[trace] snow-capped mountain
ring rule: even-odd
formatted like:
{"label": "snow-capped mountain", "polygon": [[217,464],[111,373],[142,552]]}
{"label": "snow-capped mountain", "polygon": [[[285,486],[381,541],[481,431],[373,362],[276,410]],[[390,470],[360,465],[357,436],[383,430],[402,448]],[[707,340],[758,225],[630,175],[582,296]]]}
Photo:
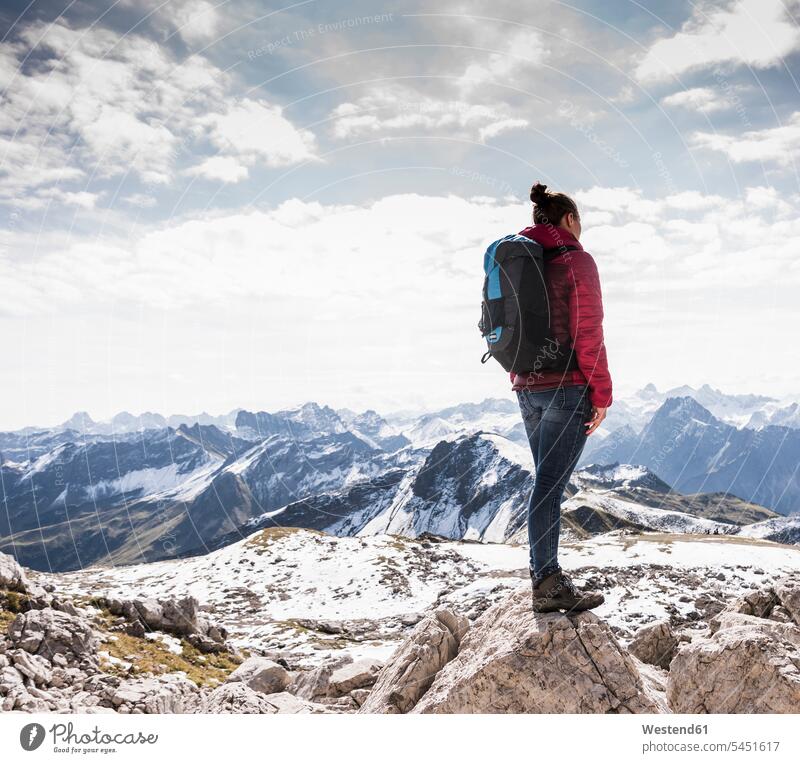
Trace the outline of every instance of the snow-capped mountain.
{"label": "snow-capped mountain", "polygon": [[777,424],[781,421],[767,421],[780,407],[787,404],[769,396],[752,394],[728,394],[705,384],[696,389],[688,385],[682,385],[662,392],[652,383],[648,384],[630,396],[617,397],[608,411],[606,430],[611,431],[627,426],[631,427],[637,433],[641,431],[660,407],[670,398],[679,397],[690,397],[712,413],[718,419],[735,427],[758,426],[768,423]]}
{"label": "snow-capped mountain", "polygon": [[800,451],[800,430],[781,426],[766,426],[758,430],[737,428],[718,419],[692,397],[669,398],[656,412],[639,436],[627,428],[613,433],[604,440],[587,449],[582,458],[602,463],[618,461],[645,465],[681,492],[729,492],[745,500],[757,503],[784,514],[790,514],[800,509],[800,478],[796,468]]}
{"label": "snow-capped mountain", "polygon": [[183,425],[190,426],[197,424],[215,426],[224,429],[233,428],[239,408],[227,414],[214,416],[204,412],[196,415],[173,415],[166,417],[158,413],[146,412],[136,415],[123,411],[116,414],[108,421],[96,421],[85,411],[77,412],[65,422],[53,429],[57,430],[71,430],[84,436],[91,435],[120,435],[138,432],[149,429],[160,429],[168,427],[178,428]]}
{"label": "snow-capped mountain", "polygon": [[321,406],[313,401],[296,407],[272,413],[263,411],[254,413],[243,410],[239,411],[235,421],[236,432],[251,439],[260,439],[275,434],[281,434],[302,440],[313,439],[322,435],[334,435],[348,432],[360,438],[371,447],[392,452],[409,444],[409,440],[371,409],[359,414],[343,410],[344,418],[328,406]]}
{"label": "snow-capped mountain", "polygon": [[763,427],[772,425],[779,426],[784,426],[794,428],[800,428],[800,405],[794,402],[784,406],[765,406],[761,410],[754,412],[747,423],[748,428],[759,429]]}
{"label": "snow-capped mountain", "polygon": [[[501,542],[521,536],[534,468],[515,400],[490,399],[425,413],[400,425],[369,409],[360,413],[310,402],[276,412],[239,410],[225,428],[204,424],[141,428],[121,434],[105,434],[105,426],[134,427],[128,413],[98,424],[81,412],[69,421],[78,429],[31,430],[0,434],[1,466],[6,511],[0,517],[0,549],[12,551],[27,565],[41,569],[71,569],[102,561],[121,564],[202,553],[235,541],[259,528],[304,527],[342,536],[388,533]],[[771,424],[756,430],[725,424],[692,397],[666,398],[639,434],[629,424],[590,440],[566,492],[570,500],[584,496],[564,524],[577,536],[621,528],[728,533],[710,522],[733,527],[775,520],[771,507],[788,513],[796,509],[798,430]],[[645,387],[641,397],[656,401],[661,393]],[[741,396],[740,407],[757,403],[757,396]],[[135,417],[138,425],[159,422],[152,418]],[[611,503],[596,504],[598,495]]]}

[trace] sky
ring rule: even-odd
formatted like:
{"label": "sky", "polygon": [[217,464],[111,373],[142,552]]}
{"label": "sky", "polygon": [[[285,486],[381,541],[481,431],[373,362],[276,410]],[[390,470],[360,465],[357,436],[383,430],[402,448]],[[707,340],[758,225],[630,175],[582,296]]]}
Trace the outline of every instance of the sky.
{"label": "sky", "polygon": [[80,409],[101,420],[118,412],[221,413],[237,408],[275,410],[309,401],[357,410],[427,409],[513,394],[500,364],[478,362],[485,347],[478,330],[483,253],[491,241],[530,224],[529,188],[535,180],[574,196],[582,213],[582,243],[598,264],[604,300],[606,345],[616,398],[652,382],[659,388],[707,383],[726,392],[792,396],[800,390],[800,357],[796,337],[800,280],[800,90],[800,3],[774,0],[695,2],[347,2],[308,0],[283,5],[247,0],[141,0],[50,2],[5,0],[0,15],[0,329],[5,350],[0,368],[0,429],[56,424]]}

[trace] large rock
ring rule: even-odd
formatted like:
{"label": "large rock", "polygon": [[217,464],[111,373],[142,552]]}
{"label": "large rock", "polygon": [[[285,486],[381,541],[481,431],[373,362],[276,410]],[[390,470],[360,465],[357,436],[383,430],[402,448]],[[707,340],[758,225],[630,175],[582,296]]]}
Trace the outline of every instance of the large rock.
{"label": "large rock", "polygon": [[652,713],[661,711],[655,692],[639,671],[635,662],[620,646],[609,626],[589,611],[566,616],[560,613],[534,614],[530,609],[530,590],[523,587],[490,608],[476,621],[463,641],[457,656],[442,669],[414,709],[414,713]]}
{"label": "large rock", "polygon": [[226,648],[225,643],[228,633],[224,627],[213,623],[201,612],[198,600],[191,595],[176,599],[139,598],[130,600],[122,600],[111,598],[98,600],[106,605],[112,614],[123,616],[131,622],[129,630],[133,635],[143,635],[148,631],[162,631],[184,637],[202,652],[216,652]]}
{"label": "large rock", "polygon": [[371,686],[375,683],[377,676],[383,665],[381,661],[368,658],[363,658],[342,666],[332,672],[329,682],[329,696],[340,697],[350,693],[351,691]]}
{"label": "large rock", "polygon": [[416,624],[407,640],[395,651],[379,675],[373,690],[359,709],[359,713],[405,713],[411,710],[420,698],[432,684],[438,672],[456,656],[462,639],[469,629],[468,621],[445,609],[439,609]]}
{"label": "large rock", "polygon": [[274,708],[274,712],[280,714],[317,714],[330,713],[331,711],[324,705],[304,700],[293,695],[287,692],[278,692],[266,696],[265,700]]}
{"label": "large rock", "polygon": [[13,557],[0,551],[0,588],[14,591],[25,592],[31,586],[22,567],[17,562]]}
{"label": "large rock", "polygon": [[226,681],[231,682],[241,681],[252,689],[267,694],[282,692],[290,684],[290,676],[286,669],[277,663],[261,656],[251,656],[229,674]]}
{"label": "large rock", "polygon": [[668,621],[658,621],[644,626],[638,629],[628,646],[628,650],[641,661],[667,670],[678,646],[678,641]]}
{"label": "large rock", "polygon": [[269,714],[278,712],[276,705],[270,703],[267,696],[252,689],[241,681],[229,683],[225,683],[216,688],[204,697],[199,708],[199,712],[204,713],[231,714]]}
{"label": "large rock", "polygon": [[45,658],[28,652],[22,649],[18,649],[9,651],[8,655],[13,662],[15,669],[21,674],[29,678],[37,685],[45,685],[50,683],[52,679],[52,666]]}
{"label": "large rock", "polygon": [[40,610],[33,610],[17,615],[10,625],[8,631],[9,638],[15,646],[32,654],[40,655],[51,661],[58,655],[63,655],[69,663],[78,662],[86,658],[96,663],[98,642],[94,632],[88,621],[66,613],[49,608]]}
{"label": "large rock", "polygon": [[736,612],[725,612],[716,616],[716,631],[708,637],[697,637],[680,649],[670,665],[667,692],[668,705],[674,712],[687,713],[795,713],[800,707],[800,628],[790,623],[782,623]]}
{"label": "large rock", "polygon": [[345,665],[351,664],[354,660],[350,654],[344,654],[322,666],[309,670],[302,671],[295,675],[292,682],[287,688],[289,692],[303,699],[312,700],[329,696],[331,677],[336,670]]}
{"label": "large rock", "polygon": [[107,694],[118,712],[157,714],[193,712],[199,705],[200,698],[197,686],[183,674],[168,674],[162,676],[144,677],[125,680]]}
{"label": "large rock", "polygon": [[774,586],[775,592],[782,606],[790,615],[795,625],[800,626],[800,580],[798,575],[794,575],[777,581]]}

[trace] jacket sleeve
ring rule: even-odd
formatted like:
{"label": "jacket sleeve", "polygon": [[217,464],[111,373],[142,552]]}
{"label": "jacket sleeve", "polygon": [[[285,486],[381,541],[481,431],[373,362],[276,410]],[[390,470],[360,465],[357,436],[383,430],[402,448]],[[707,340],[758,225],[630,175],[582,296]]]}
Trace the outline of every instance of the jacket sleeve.
{"label": "jacket sleeve", "polygon": [[588,382],[590,403],[598,407],[609,407],[612,402],[612,383],[609,371],[602,324],[604,315],[599,275],[595,261],[588,252],[582,252],[580,256],[575,256],[572,261],[573,288],[569,289],[569,327],[579,367]]}

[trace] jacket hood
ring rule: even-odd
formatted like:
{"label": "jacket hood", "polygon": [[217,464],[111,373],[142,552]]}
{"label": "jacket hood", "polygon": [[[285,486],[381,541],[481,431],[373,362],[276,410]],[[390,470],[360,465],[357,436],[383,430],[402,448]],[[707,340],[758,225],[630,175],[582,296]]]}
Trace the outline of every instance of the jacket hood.
{"label": "jacket hood", "polygon": [[555,226],[547,224],[537,224],[526,228],[519,234],[536,241],[545,249],[555,248],[566,245],[569,246],[574,246],[581,250],[584,248],[580,244],[573,236],[570,232],[559,226]]}

